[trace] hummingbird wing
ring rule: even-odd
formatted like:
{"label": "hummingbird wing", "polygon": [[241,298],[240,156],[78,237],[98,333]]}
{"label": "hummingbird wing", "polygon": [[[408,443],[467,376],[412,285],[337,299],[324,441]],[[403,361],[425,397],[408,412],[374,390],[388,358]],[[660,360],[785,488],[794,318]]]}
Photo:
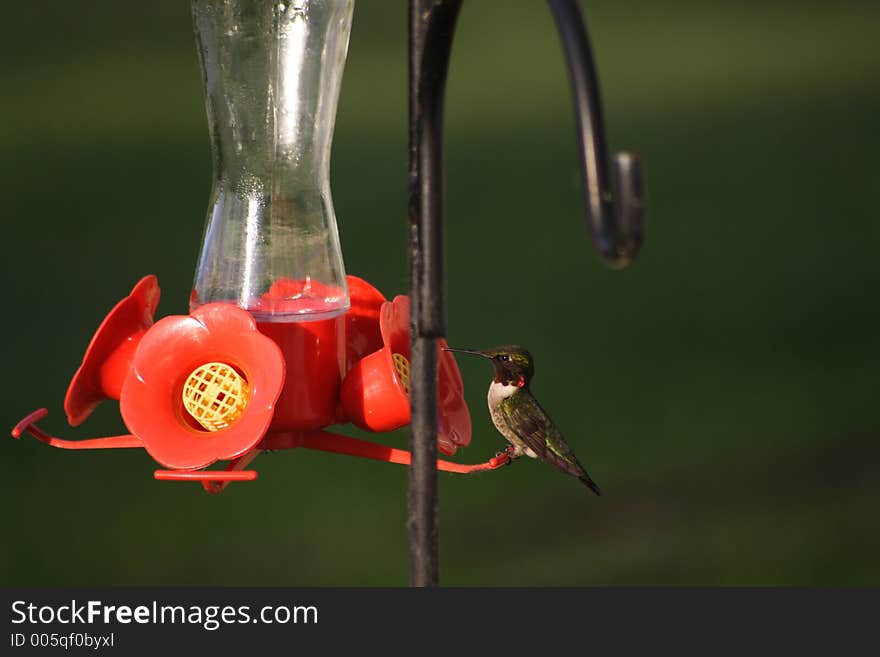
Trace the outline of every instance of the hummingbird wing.
{"label": "hummingbird wing", "polygon": [[590,477],[553,421],[530,392],[523,390],[501,401],[499,409],[509,429],[542,460],[562,471],[579,479],[597,495],[601,495],[600,489]]}

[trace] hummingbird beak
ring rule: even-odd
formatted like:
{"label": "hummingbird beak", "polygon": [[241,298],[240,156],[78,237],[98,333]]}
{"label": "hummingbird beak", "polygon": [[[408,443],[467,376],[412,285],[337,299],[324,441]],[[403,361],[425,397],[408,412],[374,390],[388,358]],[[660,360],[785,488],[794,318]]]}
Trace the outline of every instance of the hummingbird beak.
{"label": "hummingbird beak", "polygon": [[448,347],[444,347],[443,351],[472,354],[473,355],[477,355],[486,358],[490,358],[487,354],[482,351],[478,350],[464,349],[460,349]]}

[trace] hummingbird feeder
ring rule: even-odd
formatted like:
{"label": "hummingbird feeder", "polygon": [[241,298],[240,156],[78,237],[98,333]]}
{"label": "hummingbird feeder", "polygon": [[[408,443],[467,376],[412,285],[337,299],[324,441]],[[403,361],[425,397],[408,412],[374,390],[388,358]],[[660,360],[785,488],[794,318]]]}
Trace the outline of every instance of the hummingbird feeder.
{"label": "hummingbird feeder", "polygon": [[[330,149],[355,0],[192,0],[192,13],[204,85],[214,168],[207,220],[187,315],[154,319],[161,293],[155,276],[143,277],[101,322],[67,391],[63,407],[72,426],[80,425],[103,399],[117,399],[128,435],[71,441],[50,436],[36,424],[48,413],[43,408],[25,417],[11,432],[17,438],[26,433],[52,446],[65,449],[144,448],[157,463],[156,480],[201,482],[208,492],[219,492],[230,482],[256,479],[257,472],[246,468],[261,451],[302,447],[413,466],[410,482],[412,536],[428,540],[436,513],[436,469],[460,473],[497,469],[510,461],[506,453],[472,466],[436,459],[437,449],[448,456],[471,443],[471,423],[457,363],[445,346],[445,287],[442,223],[442,108],[448,57],[461,0],[410,0],[410,208],[411,296],[386,297],[366,280],[345,274],[329,180]],[[624,266],[635,256],[642,238],[643,192],[638,158],[624,153],[615,158],[616,203],[609,174],[597,81],[585,27],[575,0],[550,0],[573,86],[592,242],[611,266]],[[410,424],[412,452],[327,431],[328,426],[350,423],[370,432],[387,432]]]}

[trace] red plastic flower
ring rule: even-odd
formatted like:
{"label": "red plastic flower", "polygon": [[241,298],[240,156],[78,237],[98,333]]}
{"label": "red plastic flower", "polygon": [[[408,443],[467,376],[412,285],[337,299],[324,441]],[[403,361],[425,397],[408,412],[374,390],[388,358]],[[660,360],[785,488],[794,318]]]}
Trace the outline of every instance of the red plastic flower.
{"label": "red plastic flower", "polygon": [[[380,330],[383,343],[382,348],[358,361],[348,372],[342,386],[342,404],[348,419],[360,428],[372,431],[389,431],[407,425],[410,420],[409,397],[409,363],[410,347],[409,324],[409,299],[405,296],[396,296],[394,301],[383,303],[380,314]],[[469,412],[463,396],[463,385],[456,361],[450,352],[441,351],[447,344],[442,338],[438,343],[438,402],[439,406],[438,447],[444,454],[454,454],[457,448],[467,446],[471,438],[471,425]]]}
{"label": "red plastic flower", "polygon": [[[161,319],[143,337],[122,387],[120,407],[123,418],[130,431],[141,439],[150,455],[165,467],[185,470],[202,468],[218,460],[232,459],[252,449],[263,437],[273,417],[274,407],[283,386],[285,368],[280,349],[271,339],[258,332],[254,319],[249,313],[231,304],[209,303],[194,310],[190,316],[172,316]],[[214,431],[203,430],[185,409],[182,396],[185,384],[193,372],[210,363],[220,363],[232,367],[246,382],[247,398],[239,416],[224,428]]]}
{"label": "red plastic flower", "polygon": [[149,275],[144,277],[135,285],[130,294],[119,302],[108,314],[95,333],[86,351],[81,364],[71,381],[65,397],[64,408],[70,424],[76,426],[83,422],[104,398],[119,399],[123,382],[130,368],[132,358],[141,339],[153,323],[153,318],[160,299],[160,291],[155,275]]}

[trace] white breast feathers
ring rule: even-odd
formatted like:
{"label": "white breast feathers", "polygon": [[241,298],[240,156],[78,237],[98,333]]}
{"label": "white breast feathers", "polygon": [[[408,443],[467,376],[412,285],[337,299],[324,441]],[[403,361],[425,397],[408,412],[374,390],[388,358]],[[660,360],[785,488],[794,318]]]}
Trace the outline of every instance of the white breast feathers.
{"label": "white breast feathers", "polygon": [[512,384],[503,384],[498,382],[494,382],[489,386],[488,397],[488,402],[490,406],[494,406],[503,399],[507,398],[519,390],[519,388]]}

